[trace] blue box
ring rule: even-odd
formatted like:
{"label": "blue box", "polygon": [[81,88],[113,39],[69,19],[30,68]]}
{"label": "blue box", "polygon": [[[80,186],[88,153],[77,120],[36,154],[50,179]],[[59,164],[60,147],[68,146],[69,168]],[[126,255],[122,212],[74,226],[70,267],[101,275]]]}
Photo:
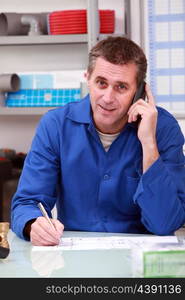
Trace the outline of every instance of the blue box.
{"label": "blue box", "polygon": [[19,75],[21,84],[20,85],[20,89],[43,89],[48,88],[53,89],[54,87],[53,79],[53,75],[51,74],[36,74],[32,73],[34,74],[25,74]]}
{"label": "blue box", "polygon": [[70,102],[75,102],[80,100],[80,92],[81,94],[80,88],[78,89],[50,89],[46,88],[48,89],[22,89],[16,92],[8,92],[7,94],[7,98],[5,104],[8,107],[51,107],[62,106]]}

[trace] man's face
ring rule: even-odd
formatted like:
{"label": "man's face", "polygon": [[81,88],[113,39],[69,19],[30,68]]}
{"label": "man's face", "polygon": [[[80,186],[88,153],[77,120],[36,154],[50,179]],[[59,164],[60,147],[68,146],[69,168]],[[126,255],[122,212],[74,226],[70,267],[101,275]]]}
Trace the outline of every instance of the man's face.
{"label": "man's face", "polygon": [[131,63],[122,65],[116,65],[109,62],[104,59],[99,57],[96,61],[95,67],[91,75],[87,74],[87,81],[89,89],[90,94],[90,98],[93,116],[96,128],[100,131],[104,133],[115,133],[121,131],[127,121],[127,112],[129,108],[132,103],[132,100],[137,88],[136,79],[137,68],[135,64]]}

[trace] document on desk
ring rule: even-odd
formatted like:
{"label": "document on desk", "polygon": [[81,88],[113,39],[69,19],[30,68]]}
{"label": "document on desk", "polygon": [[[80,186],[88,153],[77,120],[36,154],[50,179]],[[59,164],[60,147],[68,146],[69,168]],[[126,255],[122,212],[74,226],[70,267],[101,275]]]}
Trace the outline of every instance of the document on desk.
{"label": "document on desk", "polygon": [[47,250],[51,251],[62,250],[82,250],[105,249],[130,249],[134,247],[142,248],[144,246],[150,246],[159,244],[160,246],[164,246],[169,247],[173,245],[177,245],[178,243],[176,236],[123,236],[125,237],[119,236],[111,236],[107,237],[63,237],[60,244],[56,246],[33,246],[32,251],[42,251]]}
{"label": "document on desk", "polygon": [[65,250],[84,250],[103,249],[107,249],[122,248],[129,249],[130,247],[126,240],[115,236],[110,236],[112,237],[89,237],[91,238],[85,237],[78,237],[62,238],[60,244],[56,246],[33,246],[32,250],[48,250],[48,248],[51,250],[58,250],[56,249]]}
{"label": "document on desk", "polygon": [[175,246],[179,244],[176,236],[142,236],[140,237],[130,237],[129,236],[128,241],[132,246],[132,248],[135,247],[141,248],[154,247],[170,248]]}

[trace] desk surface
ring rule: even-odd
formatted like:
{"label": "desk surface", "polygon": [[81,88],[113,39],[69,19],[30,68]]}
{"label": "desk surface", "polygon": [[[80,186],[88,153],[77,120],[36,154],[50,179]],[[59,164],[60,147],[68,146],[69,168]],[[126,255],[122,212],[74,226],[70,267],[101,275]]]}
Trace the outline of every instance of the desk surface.
{"label": "desk surface", "polygon": [[[91,277],[89,278],[98,277],[119,277],[123,278],[138,277],[145,277],[136,272],[136,266],[133,260],[133,253],[128,249],[106,249],[84,250],[68,250],[64,251],[60,250],[54,251],[47,250],[43,251],[33,251],[32,243],[19,239],[11,230],[8,235],[8,239],[10,246],[10,253],[8,257],[0,260],[0,277],[3,278],[11,277],[16,278],[25,277],[29,278],[36,277],[57,277],[66,278],[73,277],[84,278]],[[141,236],[139,235],[115,234],[109,233],[77,232],[64,232],[64,237],[93,237],[124,236],[130,237],[131,236]],[[185,244],[184,246],[184,250],[181,257],[184,263],[185,260]],[[185,277],[185,267],[183,263],[184,272],[181,270],[181,277]],[[174,277],[177,276],[179,275],[174,273]],[[138,256],[138,261],[142,258]],[[140,265],[143,265],[140,260]]]}

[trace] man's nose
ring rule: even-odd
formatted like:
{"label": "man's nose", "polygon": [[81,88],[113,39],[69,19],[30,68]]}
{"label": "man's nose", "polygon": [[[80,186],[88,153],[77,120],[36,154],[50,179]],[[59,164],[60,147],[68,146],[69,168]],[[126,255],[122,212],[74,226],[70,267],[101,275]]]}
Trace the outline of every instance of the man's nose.
{"label": "man's nose", "polygon": [[112,87],[107,87],[104,91],[103,99],[105,101],[103,102],[110,103],[114,102],[114,91]]}

